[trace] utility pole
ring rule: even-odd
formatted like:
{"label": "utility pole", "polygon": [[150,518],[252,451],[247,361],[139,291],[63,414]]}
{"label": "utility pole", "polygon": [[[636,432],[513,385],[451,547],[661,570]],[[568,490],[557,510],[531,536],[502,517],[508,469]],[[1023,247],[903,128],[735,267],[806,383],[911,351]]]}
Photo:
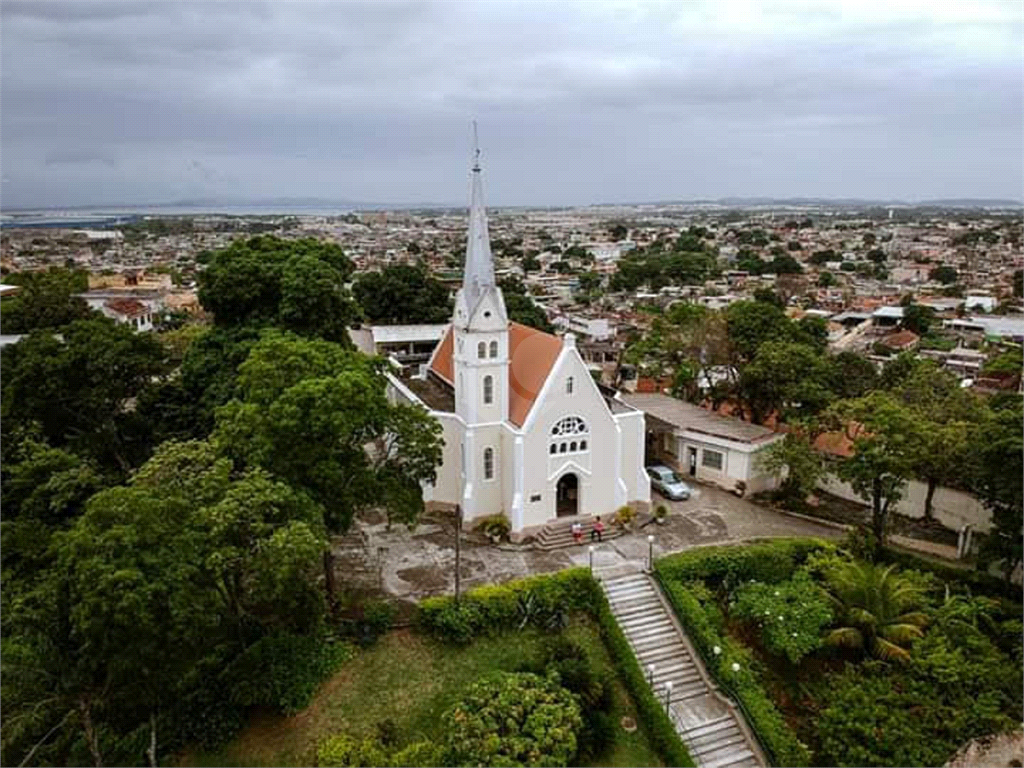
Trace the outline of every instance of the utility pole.
{"label": "utility pole", "polygon": [[456,504],[456,524],[455,547],[455,602],[458,606],[460,598],[460,589],[461,547],[460,543],[461,535],[462,517],[461,506]]}

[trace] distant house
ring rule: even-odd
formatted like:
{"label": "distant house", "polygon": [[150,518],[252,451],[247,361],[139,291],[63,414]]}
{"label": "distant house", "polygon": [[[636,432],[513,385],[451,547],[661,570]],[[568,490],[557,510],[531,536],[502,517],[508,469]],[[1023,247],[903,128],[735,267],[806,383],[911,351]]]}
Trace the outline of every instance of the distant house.
{"label": "distant house", "polygon": [[872,314],[872,322],[875,327],[894,327],[900,324],[903,318],[903,307],[899,306],[883,306],[876,309]]}
{"label": "distant house", "polygon": [[911,331],[904,329],[883,338],[881,343],[888,348],[898,352],[902,352],[911,350],[916,347],[919,342],[919,336]]}
{"label": "distant house", "polygon": [[147,305],[135,299],[125,298],[116,298],[105,301],[101,308],[102,313],[120,323],[133,326],[138,331],[148,331],[153,329],[154,323],[154,314]]}
{"label": "distant house", "polygon": [[408,365],[427,362],[446,331],[448,324],[397,324],[395,325],[364,325],[358,329],[349,329],[349,335],[356,347],[366,354],[393,357],[402,365]]}
{"label": "distant house", "polygon": [[761,469],[760,458],[766,449],[785,436],[768,428],[719,414],[664,394],[638,393],[619,395],[623,402],[644,412],[646,424],[646,464],[663,463],[685,476],[730,490],[752,493],[775,488],[777,478]]}
{"label": "distant house", "polygon": [[161,292],[152,290],[111,289],[109,290],[91,290],[77,295],[91,308],[120,323],[132,326],[135,330],[142,331],[152,330],[157,315],[165,308]]}

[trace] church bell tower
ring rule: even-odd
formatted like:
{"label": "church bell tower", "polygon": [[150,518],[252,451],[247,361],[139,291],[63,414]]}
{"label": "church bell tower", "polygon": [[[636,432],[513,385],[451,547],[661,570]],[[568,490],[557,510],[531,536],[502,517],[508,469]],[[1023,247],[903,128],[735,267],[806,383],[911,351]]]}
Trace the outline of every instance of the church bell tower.
{"label": "church bell tower", "polygon": [[509,346],[508,319],[502,293],[495,283],[493,259],[490,247],[487,219],[483,196],[479,148],[475,145],[471,179],[471,198],[463,284],[457,294],[453,319],[454,349],[453,355],[455,396],[455,410],[468,426],[507,421],[509,414],[508,378]]}

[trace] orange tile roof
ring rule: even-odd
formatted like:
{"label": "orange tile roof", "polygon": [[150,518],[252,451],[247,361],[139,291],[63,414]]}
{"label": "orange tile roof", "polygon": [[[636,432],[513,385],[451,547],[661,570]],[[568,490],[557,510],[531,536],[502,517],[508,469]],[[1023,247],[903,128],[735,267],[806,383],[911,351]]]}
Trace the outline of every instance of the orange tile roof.
{"label": "orange tile roof", "polygon": [[144,315],[147,311],[146,305],[134,299],[124,298],[115,298],[104,303],[106,307],[123,315],[132,318]]}
{"label": "orange tile roof", "polygon": [[[512,321],[509,325],[509,345],[510,357],[509,380],[510,385],[509,400],[509,420],[518,426],[523,425],[562,348],[562,340],[558,337]],[[453,373],[453,329],[449,327],[431,359],[430,369],[447,383],[454,386]]]}

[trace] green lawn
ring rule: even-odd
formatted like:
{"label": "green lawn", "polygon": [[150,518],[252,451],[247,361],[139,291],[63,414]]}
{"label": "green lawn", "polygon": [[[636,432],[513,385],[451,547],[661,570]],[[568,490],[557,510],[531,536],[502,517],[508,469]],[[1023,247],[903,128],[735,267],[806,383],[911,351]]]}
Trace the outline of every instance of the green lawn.
{"label": "green lawn", "polygon": [[[358,652],[334,677],[325,682],[308,708],[293,717],[257,712],[237,737],[220,751],[184,755],[183,763],[193,765],[314,765],[317,745],[331,734],[344,732],[357,737],[374,736],[376,723],[389,719],[396,725],[400,745],[426,738],[436,738],[441,714],[459,698],[468,685],[487,673],[499,670],[512,671],[536,654],[546,635],[531,630],[477,640],[465,648],[446,645],[403,629],[382,637],[372,648]],[[632,700],[616,674],[594,623],[581,616],[565,631],[569,637],[587,650],[600,680],[614,680],[615,705],[614,722],[627,715],[637,719]],[[610,766],[662,766],[642,726],[631,735],[617,727],[614,748],[598,764]]]}

